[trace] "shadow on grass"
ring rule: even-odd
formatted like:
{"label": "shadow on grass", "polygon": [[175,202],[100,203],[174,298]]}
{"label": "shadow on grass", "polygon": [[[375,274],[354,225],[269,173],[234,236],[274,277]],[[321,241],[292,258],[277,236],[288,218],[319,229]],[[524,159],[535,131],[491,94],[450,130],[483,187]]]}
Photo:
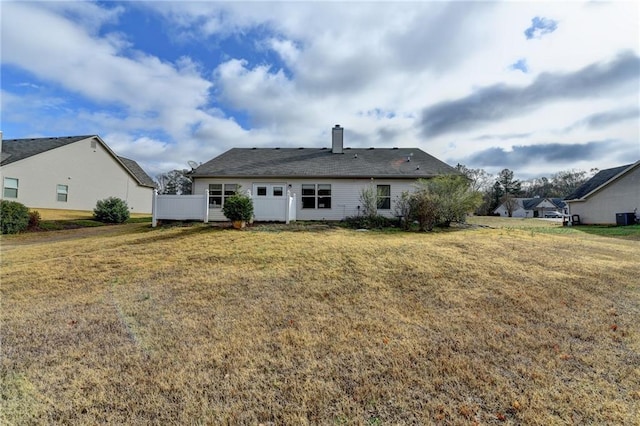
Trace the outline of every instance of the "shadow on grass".
{"label": "shadow on grass", "polygon": [[[226,226],[219,224],[206,224],[199,222],[169,222],[155,228],[152,228],[151,226],[143,228],[146,234],[150,234],[144,237],[134,241],[130,244],[146,244],[152,242],[166,241],[183,239],[190,236],[217,232],[221,232],[228,228],[231,225],[225,224]],[[179,229],[179,232],[165,232],[173,229]]]}

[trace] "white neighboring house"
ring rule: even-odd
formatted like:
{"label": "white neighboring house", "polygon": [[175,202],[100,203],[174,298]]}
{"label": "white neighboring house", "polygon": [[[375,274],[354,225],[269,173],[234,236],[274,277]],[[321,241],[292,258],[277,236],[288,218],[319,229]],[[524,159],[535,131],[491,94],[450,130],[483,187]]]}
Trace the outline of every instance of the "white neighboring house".
{"label": "white neighboring house", "polygon": [[0,173],[3,186],[1,198],[19,202],[30,208],[64,209],[73,210],[94,210],[97,201],[113,196],[123,199],[134,213],[150,213],[155,183],[135,161],[116,155],[98,135],[83,136],[3,140],[1,144]]}
{"label": "white neighboring house", "polygon": [[[640,212],[640,160],[635,163],[600,171],[566,198],[572,216],[579,215],[581,224],[629,224],[634,215]],[[626,218],[626,223],[618,223],[620,213]]]}
{"label": "white neighboring house", "polygon": [[[533,198],[514,198],[512,199],[515,205],[512,211],[512,217],[523,218],[544,218],[547,213],[554,212],[565,213],[566,205],[562,199],[558,198],[551,198],[535,197]],[[494,210],[494,214],[507,217],[509,216],[506,203],[504,203]]]}
{"label": "white neighboring house", "polygon": [[226,221],[221,209],[225,199],[240,187],[242,191],[250,191],[254,203],[255,221],[286,221],[286,201],[288,192],[296,195],[295,216],[297,220],[340,220],[363,213],[360,198],[361,190],[373,184],[378,193],[378,213],[392,218],[395,199],[404,191],[413,191],[416,179],[451,174],[459,174],[457,170],[417,148],[361,148],[355,149],[343,147],[343,128],[337,125],[332,129],[332,148],[233,148],[194,169],[190,175],[193,181],[193,194],[201,194],[209,190],[209,221]]}

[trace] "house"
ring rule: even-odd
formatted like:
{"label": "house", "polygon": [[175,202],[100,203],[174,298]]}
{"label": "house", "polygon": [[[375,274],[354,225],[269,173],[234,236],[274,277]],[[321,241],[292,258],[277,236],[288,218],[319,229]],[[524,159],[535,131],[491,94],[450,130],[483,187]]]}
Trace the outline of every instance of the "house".
{"label": "house", "polygon": [[332,129],[332,148],[233,148],[196,168],[190,175],[193,181],[193,194],[200,194],[209,191],[209,220],[226,221],[221,209],[225,199],[239,189],[250,192],[254,201],[255,219],[259,221],[286,221],[286,201],[288,194],[296,194],[295,217],[299,220],[340,220],[360,214],[362,210],[360,198],[361,191],[371,185],[375,186],[378,196],[378,214],[393,218],[395,199],[404,191],[411,191],[417,179],[459,173],[453,168],[418,148],[348,148],[343,146],[343,128],[337,125]]}
{"label": "house", "polygon": [[[566,198],[572,217],[578,214],[580,223],[585,224],[632,224],[634,214],[640,212],[640,160],[634,163],[600,171]],[[624,223],[619,223],[622,216]]]}
{"label": "house", "polygon": [[[558,211],[556,212],[564,213],[567,204],[560,198],[549,198],[535,197],[533,198],[514,198],[510,201],[513,205],[512,213],[511,217],[534,218],[543,218],[549,213]],[[509,210],[505,202],[494,210],[494,214],[502,216],[509,216]]]}
{"label": "house", "polygon": [[152,194],[155,187],[154,182],[135,161],[116,155],[98,135],[4,140],[1,144],[0,170],[3,186],[1,198],[19,202],[31,208],[65,209],[72,210],[94,210],[97,201],[111,196],[120,198],[126,201],[132,212],[139,213],[151,213]]}

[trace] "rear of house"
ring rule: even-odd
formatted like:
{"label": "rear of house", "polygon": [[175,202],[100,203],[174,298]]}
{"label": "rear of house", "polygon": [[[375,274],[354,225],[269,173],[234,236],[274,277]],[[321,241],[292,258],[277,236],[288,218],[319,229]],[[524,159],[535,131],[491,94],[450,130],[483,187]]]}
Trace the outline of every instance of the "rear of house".
{"label": "rear of house", "polygon": [[360,195],[362,190],[372,185],[377,192],[379,214],[393,218],[395,200],[404,191],[412,191],[417,179],[458,173],[454,168],[417,148],[343,148],[343,127],[335,126],[332,130],[332,148],[234,148],[201,165],[191,173],[194,194],[209,193],[209,220],[226,221],[222,211],[224,200],[238,189],[249,192],[254,200],[255,218],[259,221],[285,221],[286,217],[288,195],[295,194],[295,208],[297,220],[341,220],[347,217],[362,214]]}
{"label": "rear of house", "polygon": [[97,135],[48,138],[2,140],[1,172],[3,185],[2,198],[19,202],[31,208],[41,208],[92,211],[97,201],[111,196],[124,199],[133,213],[150,213],[154,186],[153,181],[135,161],[116,155]]}

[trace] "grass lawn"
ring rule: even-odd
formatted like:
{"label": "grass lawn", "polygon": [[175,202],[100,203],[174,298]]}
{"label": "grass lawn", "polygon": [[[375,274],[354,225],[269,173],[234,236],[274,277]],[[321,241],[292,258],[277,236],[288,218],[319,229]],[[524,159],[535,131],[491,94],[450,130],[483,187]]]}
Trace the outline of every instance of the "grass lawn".
{"label": "grass lawn", "polygon": [[636,234],[603,236],[538,221],[519,226],[497,225],[433,233],[361,232],[332,227],[292,227],[260,226],[241,231],[203,225],[152,228],[146,223],[1,237],[1,424],[365,424],[638,424],[640,409],[640,243]]}

